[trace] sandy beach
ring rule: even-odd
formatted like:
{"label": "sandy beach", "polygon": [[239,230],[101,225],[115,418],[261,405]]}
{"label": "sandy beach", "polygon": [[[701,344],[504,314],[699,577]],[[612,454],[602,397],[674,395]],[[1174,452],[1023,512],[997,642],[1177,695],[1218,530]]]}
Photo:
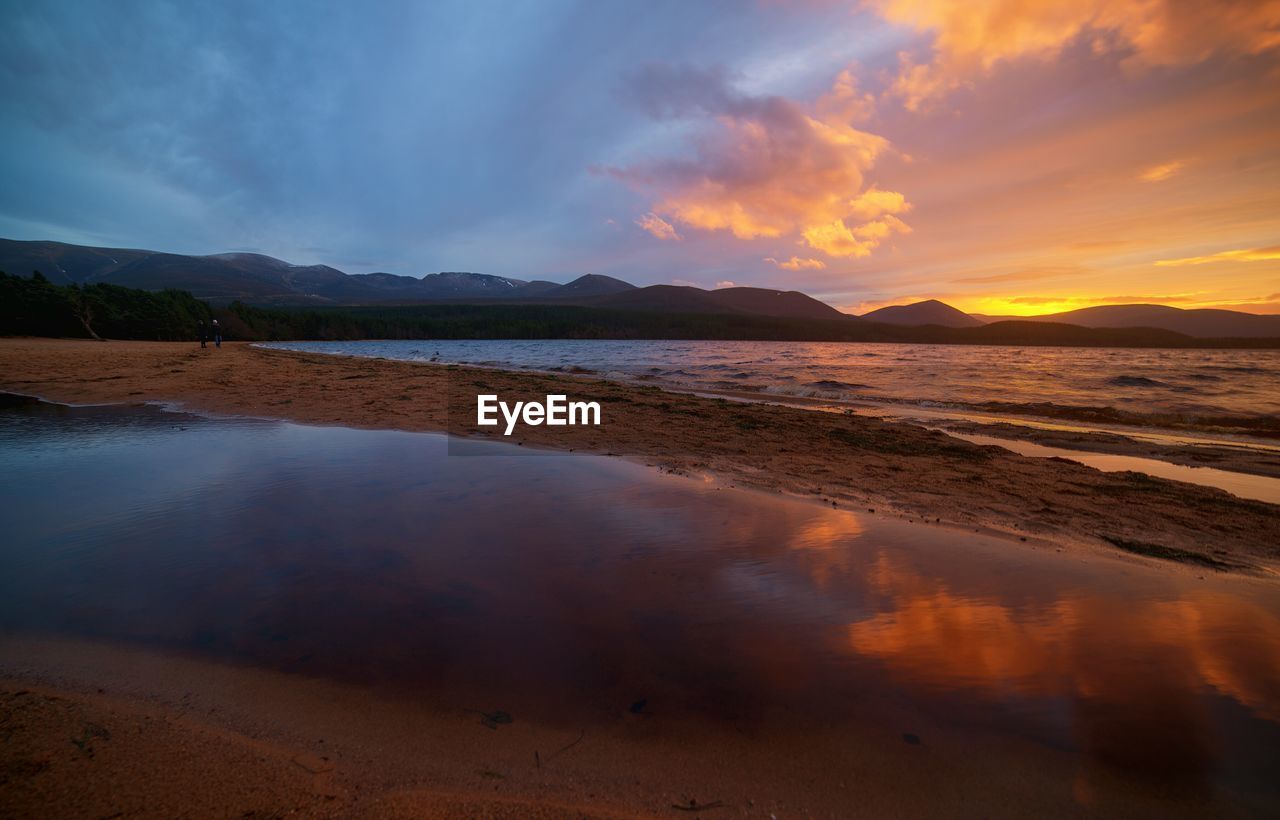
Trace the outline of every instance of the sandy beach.
{"label": "sandy beach", "polygon": [[798,719],[790,731],[761,742],[750,728],[736,731],[710,721],[671,722],[617,710],[586,726],[518,718],[494,731],[458,705],[424,692],[417,698],[117,646],[61,640],[0,640],[0,651],[41,669],[41,682],[0,678],[4,741],[0,764],[0,812],[10,817],[207,816],[578,818],[673,817],[764,817],[1077,816],[1083,810],[1102,816],[1196,817],[1217,811],[1244,816],[1259,807],[1223,802],[1192,775],[1182,786],[1136,780],[1103,766],[1080,766],[1075,754],[990,730],[911,723],[913,733],[902,733],[903,711],[886,701],[880,716],[854,733]]}
{"label": "sandy beach", "polygon": [[[716,550],[648,559],[632,556],[575,564],[534,540],[484,572],[463,566],[460,578],[487,578],[514,623],[544,616],[548,599],[574,602],[536,627],[564,630],[520,655],[501,627],[455,638],[465,659],[503,672],[480,686],[454,678],[414,655],[413,640],[452,622],[431,609],[399,633],[376,613],[397,600],[385,578],[411,576],[412,565],[334,565],[305,538],[284,548],[341,578],[350,600],[300,582],[273,590],[221,655],[180,642],[205,618],[255,599],[230,554],[227,575],[205,574],[211,611],[192,605],[171,633],[144,617],[139,640],[122,620],[100,640],[30,630],[0,633],[0,815],[81,816],[531,817],[952,815],[983,816],[1256,814],[1271,798],[1257,789],[1222,789],[1211,780],[1212,745],[1195,730],[1199,706],[1182,699],[1205,685],[1267,720],[1276,620],[1257,605],[1273,588],[1280,531],[1277,508],[1212,489],[980,447],[919,426],[779,405],[749,404],[603,381],[589,374],[553,375],[303,354],[232,344],[203,350],[188,344],[11,339],[0,342],[0,389],[67,403],[158,403],[217,416],[248,416],[333,426],[480,435],[467,412],[478,390],[531,399],[553,391],[603,403],[602,427],[520,428],[515,442],[530,448],[605,454],[723,485],[806,498],[794,507],[832,517],[847,509],[955,545],[955,577],[937,579],[905,553],[823,552],[822,532],[857,522],[822,521],[773,532],[747,520],[731,541],[759,528],[760,562],[794,556],[819,590],[861,578],[892,605],[882,616],[796,633],[763,610],[759,624],[720,634],[684,621],[710,602],[725,567]],[[1012,730],[986,704],[1012,687],[1024,698],[1060,698],[1075,705],[1069,745]],[[585,646],[618,653],[587,664],[617,675],[574,688],[516,671],[562,641],[572,641],[561,660],[576,658]],[[422,672],[411,684],[343,669],[343,625]],[[986,578],[994,567],[1021,577],[1008,594],[1029,601],[1034,584],[1080,572],[1063,597],[1048,596],[1029,611],[965,590],[964,571]],[[832,651],[832,639],[867,667],[897,675],[904,689],[866,678],[824,679],[812,665]],[[645,634],[635,634],[631,614],[650,607],[664,615]],[[481,460],[462,459],[443,482],[485,474]],[[472,596],[445,578],[445,601],[465,613]],[[1132,649],[1157,673],[1135,675],[1125,660]],[[953,702],[915,699],[939,685],[961,699]],[[1159,684],[1194,668],[1199,678],[1170,689]],[[438,578],[453,560],[445,555],[419,573]],[[760,692],[758,704],[733,703],[738,688]],[[485,544],[511,526],[496,515]],[[410,587],[412,601],[431,601],[428,588]],[[389,498],[393,489],[378,484],[365,497]],[[703,519],[702,541],[724,524]],[[673,525],[679,507],[656,500]],[[1177,726],[1167,742],[1149,728]],[[163,599],[118,610],[171,606]],[[523,587],[549,556],[551,569]],[[1186,643],[1151,639],[1173,631]],[[502,487],[491,475],[480,495]]]}
{"label": "sandy beach", "polygon": [[[261,349],[238,343],[203,350],[192,344],[31,339],[0,340],[0,389],[66,403],[165,403],[196,411],[291,420],[303,423],[489,436],[528,446],[621,456],[681,474],[705,474],[732,484],[796,494],[828,504],[958,528],[1009,535],[1011,549],[1056,549],[1152,557],[1171,571],[1224,571],[1273,576],[1280,565],[1280,513],[1274,505],[1239,499],[1223,491],[1131,473],[1103,473],[1069,461],[1023,457],[997,447],[979,446],[915,426],[759,403],[746,404],[605,381],[588,375],[554,375],[340,357]],[[475,427],[471,413],[478,391],[525,399],[558,392],[602,403],[605,422],[599,427],[520,427],[509,439]]]}

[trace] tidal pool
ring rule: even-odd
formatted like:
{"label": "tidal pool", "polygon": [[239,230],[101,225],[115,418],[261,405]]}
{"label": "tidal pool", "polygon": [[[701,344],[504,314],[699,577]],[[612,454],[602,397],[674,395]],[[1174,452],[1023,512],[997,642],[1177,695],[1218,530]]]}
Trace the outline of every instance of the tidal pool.
{"label": "tidal pool", "polygon": [[[722,723],[764,745],[781,727],[812,726],[836,736],[891,722],[907,743],[929,743],[924,726],[1034,743],[1098,769],[1200,798],[1222,792],[1248,808],[1280,804],[1280,598],[1271,582],[1173,571],[1097,556],[1085,559],[987,537],[732,488],[603,457],[538,454],[480,441],[467,448],[492,457],[450,456],[445,436],[200,417],[151,408],[69,407],[11,400],[0,411],[0,630],[7,635],[52,635],[141,646],[413,695],[452,693],[450,703],[517,704],[522,714],[589,725],[608,709],[636,707],[659,720]],[[22,658],[0,657],[0,668],[20,668]]]}

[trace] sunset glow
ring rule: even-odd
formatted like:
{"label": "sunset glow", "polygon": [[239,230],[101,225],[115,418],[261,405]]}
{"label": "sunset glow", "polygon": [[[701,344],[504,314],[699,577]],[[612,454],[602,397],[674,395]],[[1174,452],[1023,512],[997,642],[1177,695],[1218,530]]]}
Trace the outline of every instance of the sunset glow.
{"label": "sunset glow", "polygon": [[[804,274],[800,285],[853,312],[933,297],[974,313],[1026,316],[1129,301],[1280,312],[1280,254],[1274,246],[1237,248],[1280,237],[1277,161],[1280,3],[1019,3],[995,1],[973,4],[887,0],[849,9],[848,29],[893,37],[909,31],[911,45],[892,55],[860,55],[812,102],[779,95],[743,95],[722,74],[673,74],[668,68],[639,79],[650,98],[682,81],[681,102],[663,113],[698,124],[691,158],[654,161],[614,172],[649,196],[653,210],[694,236],[700,253],[760,247],[768,264]],[[1201,266],[1189,276],[1163,268]]]}
{"label": "sunset glow", "polygon": [[[1027,315],[1131,299],[1187,307],[1221,306],[1280,313],[1280,0],[1083,0],[945,2],[938,0],[661,4],[608,10],[567,1],[498,14],[461,5],[389,5],[379,14],[294,17],[269,9],[246,31],[222,27],[218,15],[131,12],[110,73],[81,57],[105,46],[93,16],[31,6],[0,34],[7,62],[5,192],[0,197],[0,236],[197,253],[252,249],[298,263],[413,274],[455,269],[558,282],[594,272],[645,284],[722,282],[800,290],[853,312],[930,297],[982,314]],[[370,62],[345,47],[354,28],[362,41],[395,43],[396,66]],[[465,31],[488,48],[458,49],[449,31]],[[174,81],[161,66],[184,65],[194,86]],[[253,31],[273,31],[271,42],[254,41]],[[59,30],[57,50],[40,37]]]}

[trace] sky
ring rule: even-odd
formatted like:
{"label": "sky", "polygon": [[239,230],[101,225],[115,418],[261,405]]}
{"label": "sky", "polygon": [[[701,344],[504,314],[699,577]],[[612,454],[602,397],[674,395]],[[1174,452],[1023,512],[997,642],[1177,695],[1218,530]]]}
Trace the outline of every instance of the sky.
{"label": "sky", "polygon": [[852,313],[931,297],[988,315],[1029,315],[1100,304],[1145,302],[1280,314],[1280,0],[791,0],[452,2],[0,2],[0,236],[186,253],[261,252],[297,263],[415,275],[453,269],[556,282],[595,272],[641,284],[746,285],[802,290]]}

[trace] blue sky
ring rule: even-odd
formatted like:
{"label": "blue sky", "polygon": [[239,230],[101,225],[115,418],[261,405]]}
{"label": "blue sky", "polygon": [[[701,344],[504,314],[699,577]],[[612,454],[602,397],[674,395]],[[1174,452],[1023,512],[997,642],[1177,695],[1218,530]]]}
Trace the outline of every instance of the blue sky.
{"label": "blue sky", "polygon": [[828,81],[851,49],[834,49],[823,65],[789,65],[773,56],[820,42],[821,18],[767,12],[742,15],[742,3],[377,3],[365,10],[358,4],[270,3],[9,3],[0,40],[5,128],[4,176],[12,181],[0,196],[0,235],[204,253],[232,248],[257,250],[301,262],[327,262],[346,269],[416,273],[460,268],[517,276],[561,276],[600,266],[599,255],[636,255],[613,270],[644,278],[646,235],[636,229],[633,248],[605,220],[629,224],[646,203],[626,187],[592,173],[592,166],[680,148],[670,123],[653,122],[627,93],[627,75],[647,63],[688,61],[773,75],[758,80],[799,94]]}
{"label": "blue sky", "polygon": [[[0,163],[0,236],[198,253],[251,249],[299,263],[324,262],[351,272],[464,270],[561,281],[592,271],[639,283],[756,284],[802,289],[854,309],[936,294],[982,309],[981,298],[1104,299],[1112,287],[1177,303],[1265,303],[1280,288],[1269,246],[1280,244],[1275,213],[1277,121],[1275,3],[1255,3],[1237,28],[1209,31],[1204,21],[1164,13],[1153,41],[1151,19],[1094,9],[1078,19],[1037,18],[1018,4],[979,0],[958,20],[954,4],[760,0],[673,2],[108,3],[4,0],[0,30],[0,108],[5,124]],[[1222,127],[1173,129],[1211,108]],[[1079,196],[1090,185],[1114,210],[1097,214]],[[1156,262],[1203,256],[1209,263],[1157,268]],[[1169,210],[1204,203],[1201,221]],[[976,27],[983,51],[962,41]],[[1000,41],[1009,28],[1023,39]]]}

